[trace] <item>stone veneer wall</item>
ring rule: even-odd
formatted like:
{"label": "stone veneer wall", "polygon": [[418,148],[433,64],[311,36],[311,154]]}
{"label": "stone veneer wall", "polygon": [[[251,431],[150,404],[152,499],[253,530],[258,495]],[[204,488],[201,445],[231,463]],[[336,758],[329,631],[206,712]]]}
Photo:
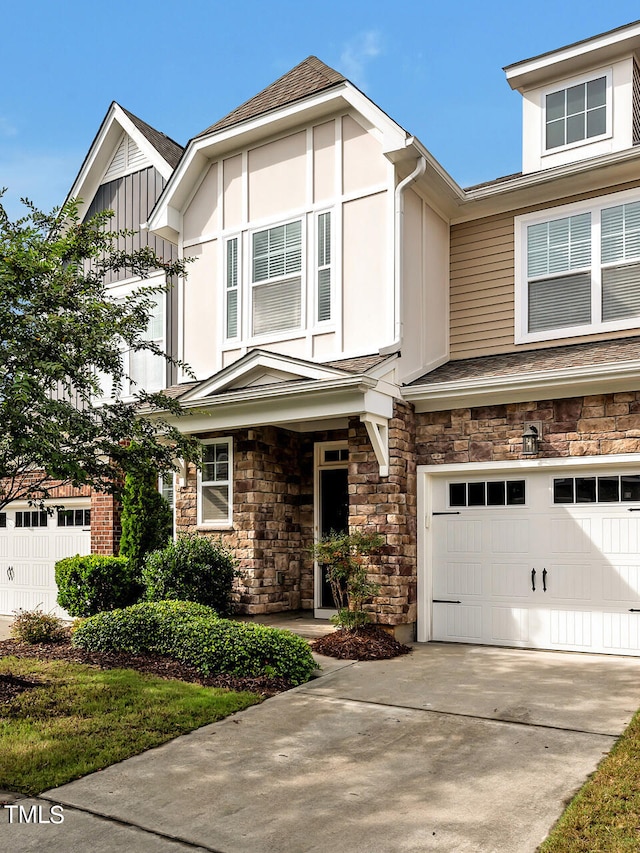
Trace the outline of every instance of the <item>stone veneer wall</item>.
{"label": "stone veneer wall", "polygon": [[542,436],[539,457],[567,457],[640,452],[640,391],[451,410],[417,415],[416,438],[417,464],[433,464],[515,460],[521,458],[523,422],[528,421],[542,421]]}
{"label": "stone veneer wall", "polygon": [[349,460],[350,528],[385,535],[387,543],[382,553],[371,557],[371,578],[381,585],[380,593],[369,608],[378,624],[395,627],[405,625],[411,628],[403,633],[403,637],[408,639],[416,620],[417,568],[415,425],[415,416],[411,405],[395,403],[394,416],[389,423],[390,464],[388,477],[382,477],[364,425],[357,418],[351,421],[349,431]]}
{"label": "stone veneer wall", "polygon": [[[269,426],[224,433],[233,437],[233,519],[231,528],[220,531],[197,526],[197,474],[194,466],[189,467],[185,486],[176,488],[176,525],[178,533],[197,533],[220,538],[236,555],[244,574],[238,586],[237,601],[241,613],[258,614],[313,607],[313,563],[308,550],[313,540],[314,442],[345,439],[345,431],[302,434]],[[199,436],[205,438],[223,437],[222,433]]]}

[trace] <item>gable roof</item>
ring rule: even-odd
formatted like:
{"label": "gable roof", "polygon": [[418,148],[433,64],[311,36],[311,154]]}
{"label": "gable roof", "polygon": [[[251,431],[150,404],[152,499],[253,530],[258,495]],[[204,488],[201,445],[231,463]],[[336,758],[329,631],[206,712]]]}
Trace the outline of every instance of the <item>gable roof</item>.
{"label": "gable roof", "polygon": [[119,105],[123,112],[129,117],[132,122],[145,137],[149,141],[168,164],[173,168],[177,165],[184,150],[183,147],[165,134],[155,129],[125,108]]}
{"label": "gable roof", "polygon": [[314,56],[310,56],[253,97],[196,136],[195,139],[263,114],[346,81],[345,77]]}

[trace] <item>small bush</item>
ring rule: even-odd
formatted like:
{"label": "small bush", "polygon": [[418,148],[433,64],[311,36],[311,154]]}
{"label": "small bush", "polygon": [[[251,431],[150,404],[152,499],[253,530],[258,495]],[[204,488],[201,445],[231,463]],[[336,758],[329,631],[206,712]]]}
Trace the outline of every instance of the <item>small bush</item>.
{"label": "small bush", "polygon": [[222,619],[207,607],[192,602],[163,601],[139,603],[128,608],[92,616],[80,624],[73,635],[73,644],[92,651],[127,651],[131,653],[151,653],[162,654],[195,667],[204,675],[227,674],[253,677],[263,675],[284,678],[297,685],[308,680],[315,666],[309,645],[305,640],[287,631],[266,626]]}
{"label": "small bush", "polygon": [[51,643],[59,642],[65,638],[66,634],[64,625],[61,619],[52,614],[44,612],[39,608],[29,611],[19,608],[15,613],[15,617],[10,627],[11,636],[18,641],[30,644]]}
{"label": "small bush", "polygon": [[58,561],[55,566],[55,578],[58,589],[58,604],[75,617],[87,617],[102,611],[125,607],[135,602],[140,597],[142,590],[141,582],[127,559],[123,557],[92,555],[90,556],[76,556]]}
{"label": "small bush", "polygon": [[142,574],[146,600],[153,601],[176,599],[197,602],[214,608],[219,614],[225,615],[231,613],[231,597],[234,578],[238,576],[237,563],[231,552],[220,541],[201,536],[189,535],[180,538],[166,547],[147,555]]}
{"label": "small bush", "polygon": [[102,612],[80,622],[75,628],[72,638],[72,643],[90,651],[125,651],[131,653],[140,653],[151,652],[170,656],[175,649],[176,633],[182,624],[198,617],[213,621],[218,618],[216,612],[211,608],[194,602],[182,601],[162,601],[158,602],[141,602],[126,608]]}

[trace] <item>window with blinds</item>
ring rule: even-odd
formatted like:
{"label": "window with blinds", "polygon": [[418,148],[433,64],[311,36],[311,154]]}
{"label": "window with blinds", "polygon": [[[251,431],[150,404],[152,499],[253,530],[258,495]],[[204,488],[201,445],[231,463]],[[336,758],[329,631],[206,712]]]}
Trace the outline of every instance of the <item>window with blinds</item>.
{"label": "window with blinds", "polygon": [[331,214],[327,212],[319,215],[317,219],[317,320],[321,322],[331,319]]}
{"label": "window with blinds", "polygon": [[232,439],[226,438],[212,441],[204,441],[202,451],[202,465],[198,477],[199,481],[198,498],[198,523],[202,525],[213,525],[224,526],[230,524],[232,519],[232,476],[233,472],[232,455]]}
{"label": "window with blinds", "polygon": [[528,297],[528,331],[534,332],[587,324],[591,322],[591,213],[587,213],[529,226],[527,232],[527,270],[529,282]]}
{"label": "window with blinds", "polygon": [[239,332],[238,323],[238,245],[238,237],[227,240],[226,249],[226,282],[225,305],[225,316],[226,320],[225,335],[226,339],[232,339],[237,337]]}
{"label": "window with blinds", "polygon": [[302,222],[300,220],[254,233],[252,239],[252,335],[261,335],[300,327],[302,316]]}
{"label": "window with blinds", "polygon": [[593,201],[588,211],[584,202],[574,206],[575,214],[542,221],[539,213],[521,217],[522,228],[517,231],[520,248],[521,263],[519,267],[522,284],[520,292],[520,315],[517,340],[544,340],[590,332],[632,328],[640,324],[640,201],[636,201],[630,193],[625,193],[632,198],[624,203],[611,204],[620,195]]}

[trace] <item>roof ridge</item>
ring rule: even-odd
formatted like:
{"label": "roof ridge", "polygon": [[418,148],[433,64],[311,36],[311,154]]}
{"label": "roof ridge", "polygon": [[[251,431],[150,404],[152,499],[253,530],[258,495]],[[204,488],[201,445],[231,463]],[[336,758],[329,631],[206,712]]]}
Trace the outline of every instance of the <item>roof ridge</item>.
{"label": "roof ridge", "polygon": [[314,55],[310,55],[255,95],[194,137],[198,138],[268,112],[347,81],[345,77]]}
{"label": "roof ridge", "polygon": [[166,134],[153,127],[117,102],[113,102],[122,110],[138,129],[172,168],[175,168],[184,150],[183,146],[178,143]]}

